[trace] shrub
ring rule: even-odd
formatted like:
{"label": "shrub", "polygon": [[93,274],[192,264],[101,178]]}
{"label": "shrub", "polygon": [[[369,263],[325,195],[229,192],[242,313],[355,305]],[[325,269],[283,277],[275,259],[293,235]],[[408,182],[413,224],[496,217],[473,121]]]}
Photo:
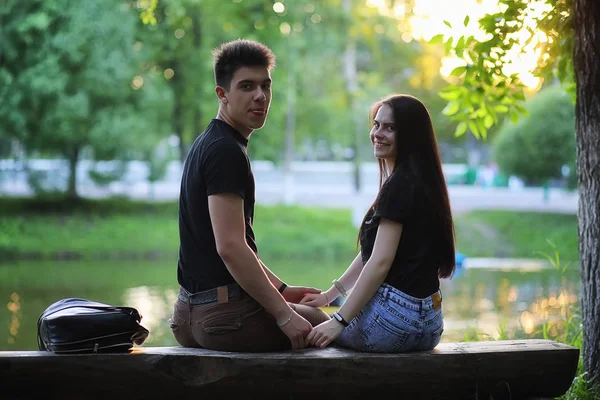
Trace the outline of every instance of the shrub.
{"label": "shrub", "polygon": [[526,103],[525,107],[529,113],[528,117],[521,118],[517,124],[508,123],[502,127],[494,144],[493,155],[500,169],[507,174],[518,176],[528,182],[540,185],[550,179],[562,177],[562,166],[570,165],[570,175],[575,174],[574,165],[575,160],[574,115],[574,106],[571,99],[560,87],[550,87],[542,91]]}

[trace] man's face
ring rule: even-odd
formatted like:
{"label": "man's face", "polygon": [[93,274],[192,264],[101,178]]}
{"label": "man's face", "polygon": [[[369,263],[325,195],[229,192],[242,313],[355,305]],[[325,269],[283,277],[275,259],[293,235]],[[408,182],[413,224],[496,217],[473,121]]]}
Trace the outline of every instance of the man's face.
{"label": "man's face", "polygon": [[264,126],[269,109],[272,94],[271,89],[271,82],[270,71],[265,67],[242,67],[235,72],[232,78],[229,91],[222,88],[217,88],[217,92],[221,101],[221,108],[224,114],[232,125],[244,135],[251,133],[253,130],[262,128]]}

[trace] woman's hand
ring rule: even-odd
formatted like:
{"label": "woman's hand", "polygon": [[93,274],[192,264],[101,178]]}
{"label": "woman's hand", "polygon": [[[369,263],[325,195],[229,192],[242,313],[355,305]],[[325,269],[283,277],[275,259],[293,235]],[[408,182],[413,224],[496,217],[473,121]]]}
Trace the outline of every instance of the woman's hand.
{"label": "woman's hand", "polygon": [[327,297],[324,293],[314,293],[310,294],[306,294],[301,300],[299,304],[301,304],[314,307],[320,307],[325,306],[329,304],[329,301]]}
{"label": "woman's hand", "polygon": [[320,324],[313,328],[306,338],[306,341],[309,346],[311,345],[317,347],[324,348],[337,338],[341,334],[344,329],[344,327],[341,323],[334,319],[331,319],[327,321]]}
{"label": "woman's hand", "polygon": [[287,286],[284,290],[282,294],[285,300],[291,303],[298,304],[303,304],[299,301],[302,301],[305,295],[322,293],[320,289],[309,287],[291,286]]}

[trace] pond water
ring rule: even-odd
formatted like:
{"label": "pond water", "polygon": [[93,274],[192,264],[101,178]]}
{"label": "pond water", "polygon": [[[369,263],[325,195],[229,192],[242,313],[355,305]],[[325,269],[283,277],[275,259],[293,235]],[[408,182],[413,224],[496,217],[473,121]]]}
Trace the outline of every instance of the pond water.
{"label": "pond water", "polygon": [[[142,324],[151,331],[144,345],[151,346],[166,346],[177,345],[167,324],[178,289],[173,262],[70,262],[14,262],[0,264],[0,298],[3,304],[0,310],[0,350],[36,350],[37,318],[52,303],[66,297],[79,297],[114,305],[133,306],[143,315]],[[572,266],[563,275],[551,268],[519,268],[503,269],[490,266],[483,268],[472,268],[459,271],[453,279],[442,281],[443,305],[445,320],[445,331],[442,342],[461,341],[473,337],[476,331],[478,339],[499,338],[502,331],[507,338],[524,338],[539,332],[544,323],[561,320],[578,301],[579,285],[579,272]],[[273,270],[283,279],[294,284],[325,288],[347,266],[325,264],[316,268],[315,263],[281,262]]]}

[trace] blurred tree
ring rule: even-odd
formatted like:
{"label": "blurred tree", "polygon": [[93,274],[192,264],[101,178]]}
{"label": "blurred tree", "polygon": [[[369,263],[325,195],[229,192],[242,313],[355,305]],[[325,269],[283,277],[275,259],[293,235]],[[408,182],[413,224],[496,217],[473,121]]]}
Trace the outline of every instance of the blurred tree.
{"label": "blurred tree", "polygon": [[[203,89],[209,76],[203,51],[203,41],[212,29],[206,27],[208,19],[202,17],[216,11],[217,3],[198,0],[163,0],[159,2],[147,0],[144,2],[133,1],[130,3],[142,11],[142,21],[139,21],[136,36],[138,46],[142,47],[146,58],[145,67],[147,71],[155,72],[163,76],[171,92],[171,115],[167,117],[174,135],[178,137],[179,157],[182,162],[187,154],[187,145],[201,130],[203,114]],[[146,27],[140,29],[144,23],[151,23]]]}
{"label": "blurred tree", "polygon": [[[272,0],[253,0],[216,2],[203,0],[162,0],[152,3],[155,8],[151,16],[156,22],[139,31],[138,38],[154,55],[153,62],[147,66],[163,71],[171,70],[172,78],[167,81],[174,94],[173,129],[181,138],[183,158],[188,144],[217,113],[210,51],[223,42],[241,37],[261,41],[273,49],[277,57],[277,67],[274,71],[273,103],[267,125],[253,136],[253,145],[249,150],[252,158],[287,162],[296,157],[300,143],[321,141],[355,149],[355,153],[360,153],[360,146],[368,145],[367,110],[373,101],[391,92],[417,90],[408,84],[411,75],[406,73],[424,50],[418,42],[408,44],[399,39],[397,19],[390,15],[382,15],[377,8],[367,6],[363,1],[351,0],[349,13],[343,12],[341,0],[279,2]],[[350,106],[347,78],[344,73],[346,63],[343,57],[349,38],[353,38],[356,55],[356,106]],[[142,13],[150,3],[136,2],[138,8]],[[198,18],[199,26],[191,31],[194,18]],[[194,46],[192,36],[200,38],[199,45]],[[434,113],[438,115],[443,107],[440,102]]]}
{"label": "blurred tree", "polygon": [[500,169],[510,175],[514,175],[539,185],[545,184],[550,178],[560,178],[562,174],[562,166],[571,165],[575,162],[575,149],[574,126],[575,119],[574,110],[571,98],[559,87],[550,87],[543,90],[532,99],[527,101],[524,106],[529,115],[520,119],[517,124],[507,121],[499,133],[495,142],[494,157]]}
{"label": "blurred tree", "polygon": [[296,158],[298,145],[307,138],[312,141],[321,140],[333,141],[335,136],[342,136],[335,130],[331,114],[337,112],[343,112],[347,110],[336,110],[327,104],[333,94],[343,90],[343,82],[338,79],[327,80],[324,72],[334,69],[340,65],[334,61],[343,47],[343,42],[338,30],[341,14],[337,6],[338,0],[327,0],[319,2],[300,1],[291,3],[279,3],[272,1],[253,0],[247,3],[246,9],[235,3],[234,12],[240,19],[240,24],[234,24],[237,37],[243,37],[260,41],[271,47],[277,57],[277,67],[273,72],[273,100],[267,125],[260,131],[252,135],[254,144],[250,149],[251,156],[256,159],[267,159],[276,162],[283,161],[284,169],[288,170],[292,160]]}
{"label": "blurred tree", "polygon": [[[126,156],[143,143],[153,142],[150,137],[165,134],[160,128],[161,110],[164,106],[161,95],[148,89],[154,79],[136,75],[136,57],[134,42],[136,16],[125,2],[115,0],[73,3],[66,0],[32,0],[25,4],[11,0],[2,9],[4,40],[0,41],[0,78],[2,82],[0,94],[4,100],[0,104],[1,135],[20,139],[28,152],[39,151],[49,154],[61,154],[69,163],[68,197],[77,198],[77,166],[82,150],[89,147],[95,157],[101,159],[114,158],[118,155]],[[146,118],[139,118],[140,107],[153,107],[144,109]]]}
{"label": "blurred tree", "polygon": [[[463,134],[469,128],[477,137],[484,137],[488,128],[499,122],[501,115],[508,115],[515,123],[526,110],[521,105],[525,98],[524,87],[517,74],[506,74],[506,67],[511,61],[511,54],[537,50],[539,55],[536,76],[560,81],[575,98],[575,128],[579,201],[578,219],[579,223],[579,249],[581,269],[581,297],[583,324],[583,356],[586,379],[600,388],[600,297],[596,295],[600,290],[600,153],[600,70],[597,65],[600,55],[600,3],[596,0],[540,0],[535,2],[523,0],[499,0],[498,12],[486,15],[477,22],[485,34],[485,39],[478,41],[472,36],[463,36],[455,42],[446,41],[450,53],[464,60],[464,64],[451,72],[454,84],[440,94],[446,99],[453,118],[459,122],[456,133]],[[470,22],[467,15],[465,25]]]}

